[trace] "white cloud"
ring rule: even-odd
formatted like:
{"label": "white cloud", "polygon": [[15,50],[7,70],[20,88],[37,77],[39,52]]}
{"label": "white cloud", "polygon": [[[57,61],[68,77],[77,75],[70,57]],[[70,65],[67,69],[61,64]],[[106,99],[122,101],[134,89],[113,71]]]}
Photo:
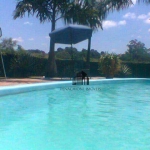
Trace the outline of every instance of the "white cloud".
{"label": "white cloud", "polygon": [[142,36],[134,34],[132,34],[131,37],[137,39],[137,38],[140,39],[142,38]]}
{"label": "white cloud", "polygon": [[147,15],[143,14],[142,14],[138,16],[138,19],[146,19],[147,17]]}
{"label": "white cloud", "polygon": [[35,38],[30,38],[27,40],[33,41],[34,39]]}
{"label": "white cloud", "polygon": [[24,25],[32,25],[34,23],[31,23],[27,21],[28,22],[24,22]]}
{"label": "white cloud", "polygon": [[110,20],[105,21],[103,23],[103,27],[106,29],[114,27],[121,25],[126,25],[126,21],[124,20],[117,22]]}
{"label": "white cloud", "polygon": [[14,38],[11,40],[19,42],[23,42],[23,41],[22,37],[17,37],[19,38]]}
{"label": "white cloud", "polygon": [[150,19],[149,18],[144,21],[144,22],[148,24],[150,24]]}
{"label": "white cloud", "polygon": [[150,24],[150,11],[147,15],[143,14],[139,15],[137,18],[145,21],[144,22],[144,23],[149,24]]}
{"label": "white cloud", "polygon": [[147,31],[150,32],[150,29]]}
{"label": "white cloud", "polygon": [[103,27],[105,28],[109,28],[117,26],[117,23],[113,21],[109,20],[103,22]]}
{"label": "white cloud", "polygon": [[120,21],[119,20],[118,25],[126,25],[126,21],[124,20]]}
{"label": "white cloud", "polygon": [[129,13],[131,12],[127,13],[122,17],[124,18],[131,19],[135,19],[136,17],[135,13]]}
{"label": "white cloud", "polygon": [[141,38],[140,34],[138,37],[137,35],[137,38]]}
{"label": "white cloud", "polygon": [[138,0],[132,0],[133,4],[136,4],[136,1]]}

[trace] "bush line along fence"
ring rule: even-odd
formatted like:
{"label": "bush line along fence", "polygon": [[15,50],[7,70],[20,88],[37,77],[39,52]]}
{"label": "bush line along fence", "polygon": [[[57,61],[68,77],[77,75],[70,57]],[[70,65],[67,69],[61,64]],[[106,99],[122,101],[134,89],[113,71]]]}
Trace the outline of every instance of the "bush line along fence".
{"label": "bush line along fence", "polygon": [[[34,76],[44,76],[45,74],[46,67],[47,63],[47,59],[43,58],[39,58],[28,55],[27,54],[23,55],[6,54],[3,56],[7,77],[16,77],[20,78]],[[57,67],[58,71],[58,77],[72,77],[73,75],[73,65],[74,67],[74,71],[76,72],[82,70],[84,70],[85,66],[86,65],[84,61],[78,60],[73,60],[75,61],[69,60],[56,60]],[[149,78],[150,76],[150,63],[139,63],[127,62],[123,62],[123,64],[125,64],[129,67],[131,68],[132,74],[130,77],[143,78]],[[90,65],[90,76],[104,76],[98,69],[98,62],[91,62]],[[3,69],[1,59],[0,62],[0,77],[4,77]]]}

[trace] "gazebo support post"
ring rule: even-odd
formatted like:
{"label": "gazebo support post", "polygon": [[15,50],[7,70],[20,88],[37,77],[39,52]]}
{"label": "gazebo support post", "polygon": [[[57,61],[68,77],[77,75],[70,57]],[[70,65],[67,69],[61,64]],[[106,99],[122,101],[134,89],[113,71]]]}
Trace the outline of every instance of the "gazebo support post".
{"label": "gazebo support post", "polygon": [[71,44],[71,50],[72,54],[71,58],[72,62],[72,76],[74,76],[74,60],[73,51],[72,42]]}
{"label": "gazebo support post", "polygon": [[86,69],[88,69],[88,73],[90,76],[90,56],[91,42],[91,36],[88,40],[88,45],[87,58],[86,65]]}

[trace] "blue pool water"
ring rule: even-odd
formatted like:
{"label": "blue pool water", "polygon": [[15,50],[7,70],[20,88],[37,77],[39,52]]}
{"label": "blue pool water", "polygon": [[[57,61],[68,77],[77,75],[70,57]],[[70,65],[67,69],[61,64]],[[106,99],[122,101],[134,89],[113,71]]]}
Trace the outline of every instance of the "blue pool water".
{"label": "blue pool water", "polygon": [[146,150],[150,150],[150,81],[146,80],[132,80],[130,81],[119,81],[95,82],[89,86],[66,86],[59,88],[50,89],[41,91],[37,91],[0,97],[0,150],[133,150],[137,149]]}

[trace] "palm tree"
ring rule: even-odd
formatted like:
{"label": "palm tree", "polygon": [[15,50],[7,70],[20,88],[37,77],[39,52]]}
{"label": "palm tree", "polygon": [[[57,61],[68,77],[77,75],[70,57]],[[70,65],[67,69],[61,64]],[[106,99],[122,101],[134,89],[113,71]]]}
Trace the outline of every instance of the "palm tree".
{"label": "palm tree", "polygon": [[[41,22],[50,21],[52,25],[51,30],[51,31],[55,30],[55,26],[57,21],[60,19],[64,19],[65,23],[74,23],[87,25],[94,29],[96,29],[99,27],[103,28],[102,27],[102,22],[106,17],[109,12],[110,11],[119,10],[128,7],[132,4],[132,0],[18,0],[16,6],[14,13],[14,19],[21,17],[22,18],[27,12],[28,16],[30,15],[36,15],[36,16],[40,21]],[[50,49],[49,53],[47,71],[46,76],[49,77],[55,76],[57,72],[57,68],[55,60],[54,45],[53,41],[51,39],[50,42]]]}

